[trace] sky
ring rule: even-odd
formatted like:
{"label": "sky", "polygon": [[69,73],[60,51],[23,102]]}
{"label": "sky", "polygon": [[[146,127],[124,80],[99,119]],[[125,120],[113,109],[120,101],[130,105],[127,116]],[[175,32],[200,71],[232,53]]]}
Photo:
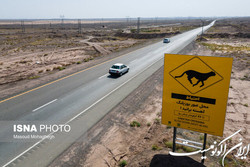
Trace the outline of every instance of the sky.
{"label": "sky", "polygon": [[73,19],[96,18],[124,18],[131,17],[129,18],[142,17],[220,17],[229,16],[227,17],[236,16],[250,16],[250,0],[0,0],[0,19],[49,19],[60,18],[60,16],[64,16],[64,18]]}

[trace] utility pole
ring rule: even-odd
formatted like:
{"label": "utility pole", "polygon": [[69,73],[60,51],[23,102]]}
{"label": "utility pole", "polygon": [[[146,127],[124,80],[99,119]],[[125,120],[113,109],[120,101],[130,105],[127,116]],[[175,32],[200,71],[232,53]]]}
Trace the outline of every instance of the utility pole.
{"label": "utility pole", "polygon": [[138,17],[137,24],[137,34],[141,33],[140,32],[140,17]]}
{"label": "utility pole", "polygon": [[128,16],[126,16],[126,18],[128,29],[130,26],[130,17]]}
{"label": "utility pole", "polygon": [[64,26],[64,15],[60,15],[61,21],[61,27],[63,30]]}
{"label": "utility pole", "polygon": [[104,19],[102,17],[100,20],[100,24],[103,29],[104,27],[103,22],[104,24]]}
{"label": "utility pole", "polygon": [[81,21],[82,20],[78,19],[78,33],[81,34],[82,32]]}
{"label": "utility pole", "polygon": [[126,17],[127,23],[128,25],[129,22],[129,16]]}
{"label": "utility pole", "polygon": [[24,20],[21,21],[21,25],[22,33],[26,32],[25,31]]}
{"label": "utility pole", "polygon": [[155,17],[155,25],[157,25],[158,17]]}
{"label": "utility pole", "polygon": [[201,38],[203,36],[203,32],[204,22],[202,19],[200,19],[202,23],[202,29]]}

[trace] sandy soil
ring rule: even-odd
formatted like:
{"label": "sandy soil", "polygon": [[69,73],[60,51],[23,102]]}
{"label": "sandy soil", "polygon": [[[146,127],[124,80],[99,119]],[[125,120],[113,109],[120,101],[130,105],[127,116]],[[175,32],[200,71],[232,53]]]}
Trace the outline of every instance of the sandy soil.
{"label": "sandy soil", "polygon": [[[161,116],[162,89],[163,73],[163,67],[148,79],[113,110],[89,132],[89,142],[77,142],[54,161],[50,166],[85,166],[83,167],[101,166],[108,167],[119,166],[122,160],[126,160],[127,166],[136,167],[149,166],[151,160],[155,154],[168,154],[172,146],[172,135],[173,131],[171,127],[167,127],[160,124]],[[249,65],[250,61],[249,48],[250,41],[249,38],[232,38],[227,39],[215,38],[206,38],[206,41],[198,42],[189,46],[188,51],[182,54],[214,56],[227,56],[234,57],[234,61],[230,86],[227,111],[223,138],[209,135],[207,140],[208,146],[213,144],[214,141],[220,141],[241,129],[240,134],[236,136],[228,143],[228,147],[232,147],[239,143],[239,138],[241,138],[245,145],[250,143],[249,125],[250,121],[249,105],[250,97],[250,85],[249,76],[250,72]],[[179,129],[178,130],[177,136],[184,138],[202,142],[204,136],[200,133]],[[249,162],[249,157],[245,160],[237,159],[233,154],[229,154],[226,158],[225,162],[226,166],[248,166]],[[205,166],[220,166],[221,157],[214,157],[207,155]],[[193,151],[192,149],[178,146],[177,149],[178,152],[186,152]],[[222,32],[220,24],[208,33],[213,33]],[[200,155],[191,157],[200,162]],[[226,26],[222,29],[227,31],[231,28]],[[133,122],[136,127],[131,127]],[[216,46],[216,51],[212,48]],[[237,30],[233,29],[233,33]]]}
{"label": "sandy soil", "polygon": [[[106,60],[115,57],[124,51],[130,48],[136,49],[141,46],[146,46],[143,44],[149,44],[166,36],[170,36],[192,28],[198,25],[186,25],[184,26],[179,24],[171,26],[158,26],[149,28],[143,28],[140,34],[140,38],[136,38],[136,34],[132,33],[134,29],[127,23],[105,23],[103,28],[102,24],[83,24],[84,28],[80,35],[77,31],[77,24],[70,24],[65,22],[64,28],[61,24],[49,25],[44,25],[40,24],[32,25],[27,25],[23,33],[20,25],[0,25],[0,98],[3,98],[16,93],[20,92],[63,76],[88,67]],[[145,27],[147,27],[147,24],[141,24]],[[121,33],[125,31],[129,33]]]}
{"label": "sandy soil", "polygon": [[[115,37],[109,37],[110,34],[104,35],[104,32],[91,32],[91,33],[79,35],[70,33],[66,34],[58,33],[36,34],[14,34],[1,36],[0,43],[0,86],[1,98],[20,91],[21,81],[27,81],[25,84],[25,89],[35,86],[37,84],[32,84],[33,80],[41,80],[36,82],[41,84],[46,80],[58,77],[65,75],[66,71],[72,72],[72,69],[76,69],[78,65],[83,68],[95,60],[106,56],[111,53],[119,51],[122,49],[130,47],[143,42],[145,40],[140,40]],[[52,75],[56,73],[56,76],[52,77],[47,77]],[[16,89],[13,88],[15,85]]]}

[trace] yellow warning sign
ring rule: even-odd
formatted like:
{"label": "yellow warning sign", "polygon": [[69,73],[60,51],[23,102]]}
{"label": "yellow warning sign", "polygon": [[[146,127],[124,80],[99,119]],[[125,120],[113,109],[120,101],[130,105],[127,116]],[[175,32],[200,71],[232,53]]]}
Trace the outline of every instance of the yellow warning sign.
{"label": "yellow warning sign", "polygon": [[164,71],[163,95],[162,122],[163,124],[210,134],[219,136],[223,136],[223,132],[227,102],[228,93],[230,81],[233,58],[217,57],[199,56],[181,55],[165,54]]}

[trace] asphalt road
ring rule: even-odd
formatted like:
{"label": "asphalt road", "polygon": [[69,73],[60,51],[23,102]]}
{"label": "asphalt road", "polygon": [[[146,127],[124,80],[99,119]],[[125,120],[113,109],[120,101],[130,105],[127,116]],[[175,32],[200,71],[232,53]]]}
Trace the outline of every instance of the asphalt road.
{"label": "asphalt road", "polygon": [[[171,42],[167,44],[160,42],[151,45],[137,50],[100,64],[90,68],[41,86],[18,95],[4,100],[0,102],[0,166],[46,166],[77,139],[84,134],[97,122],[115,106],[142,83],[145,79],[151,75],[163,65],[163,61],[164,53],[177,53],[195,39],[197,35],[201,33],[202,28],[198,28],[182,34],[172,37]],[[22,140],[13,138],[13,134],[23,135],[38,134],[34,131],[30,132],[14,132],[13,126],[18,124],[25,125],[35,125],[38,130],[41,125],[63,125],[61,126],[69,125],[71,128],[69,132],[55,133],[52,131],[41,133],[44,134],[51,134],[53,140],[47,139],[28,139]],[[118,62],[126,64],[130,67],[130,71],[126,74],[120,77],[112,77],[108,74],[108,70],[111,65]],[[204,27],[204,32],[215,23],[213,21],[210,25]],[[83,142],[88,142],[88,138],[86,135]]]}

